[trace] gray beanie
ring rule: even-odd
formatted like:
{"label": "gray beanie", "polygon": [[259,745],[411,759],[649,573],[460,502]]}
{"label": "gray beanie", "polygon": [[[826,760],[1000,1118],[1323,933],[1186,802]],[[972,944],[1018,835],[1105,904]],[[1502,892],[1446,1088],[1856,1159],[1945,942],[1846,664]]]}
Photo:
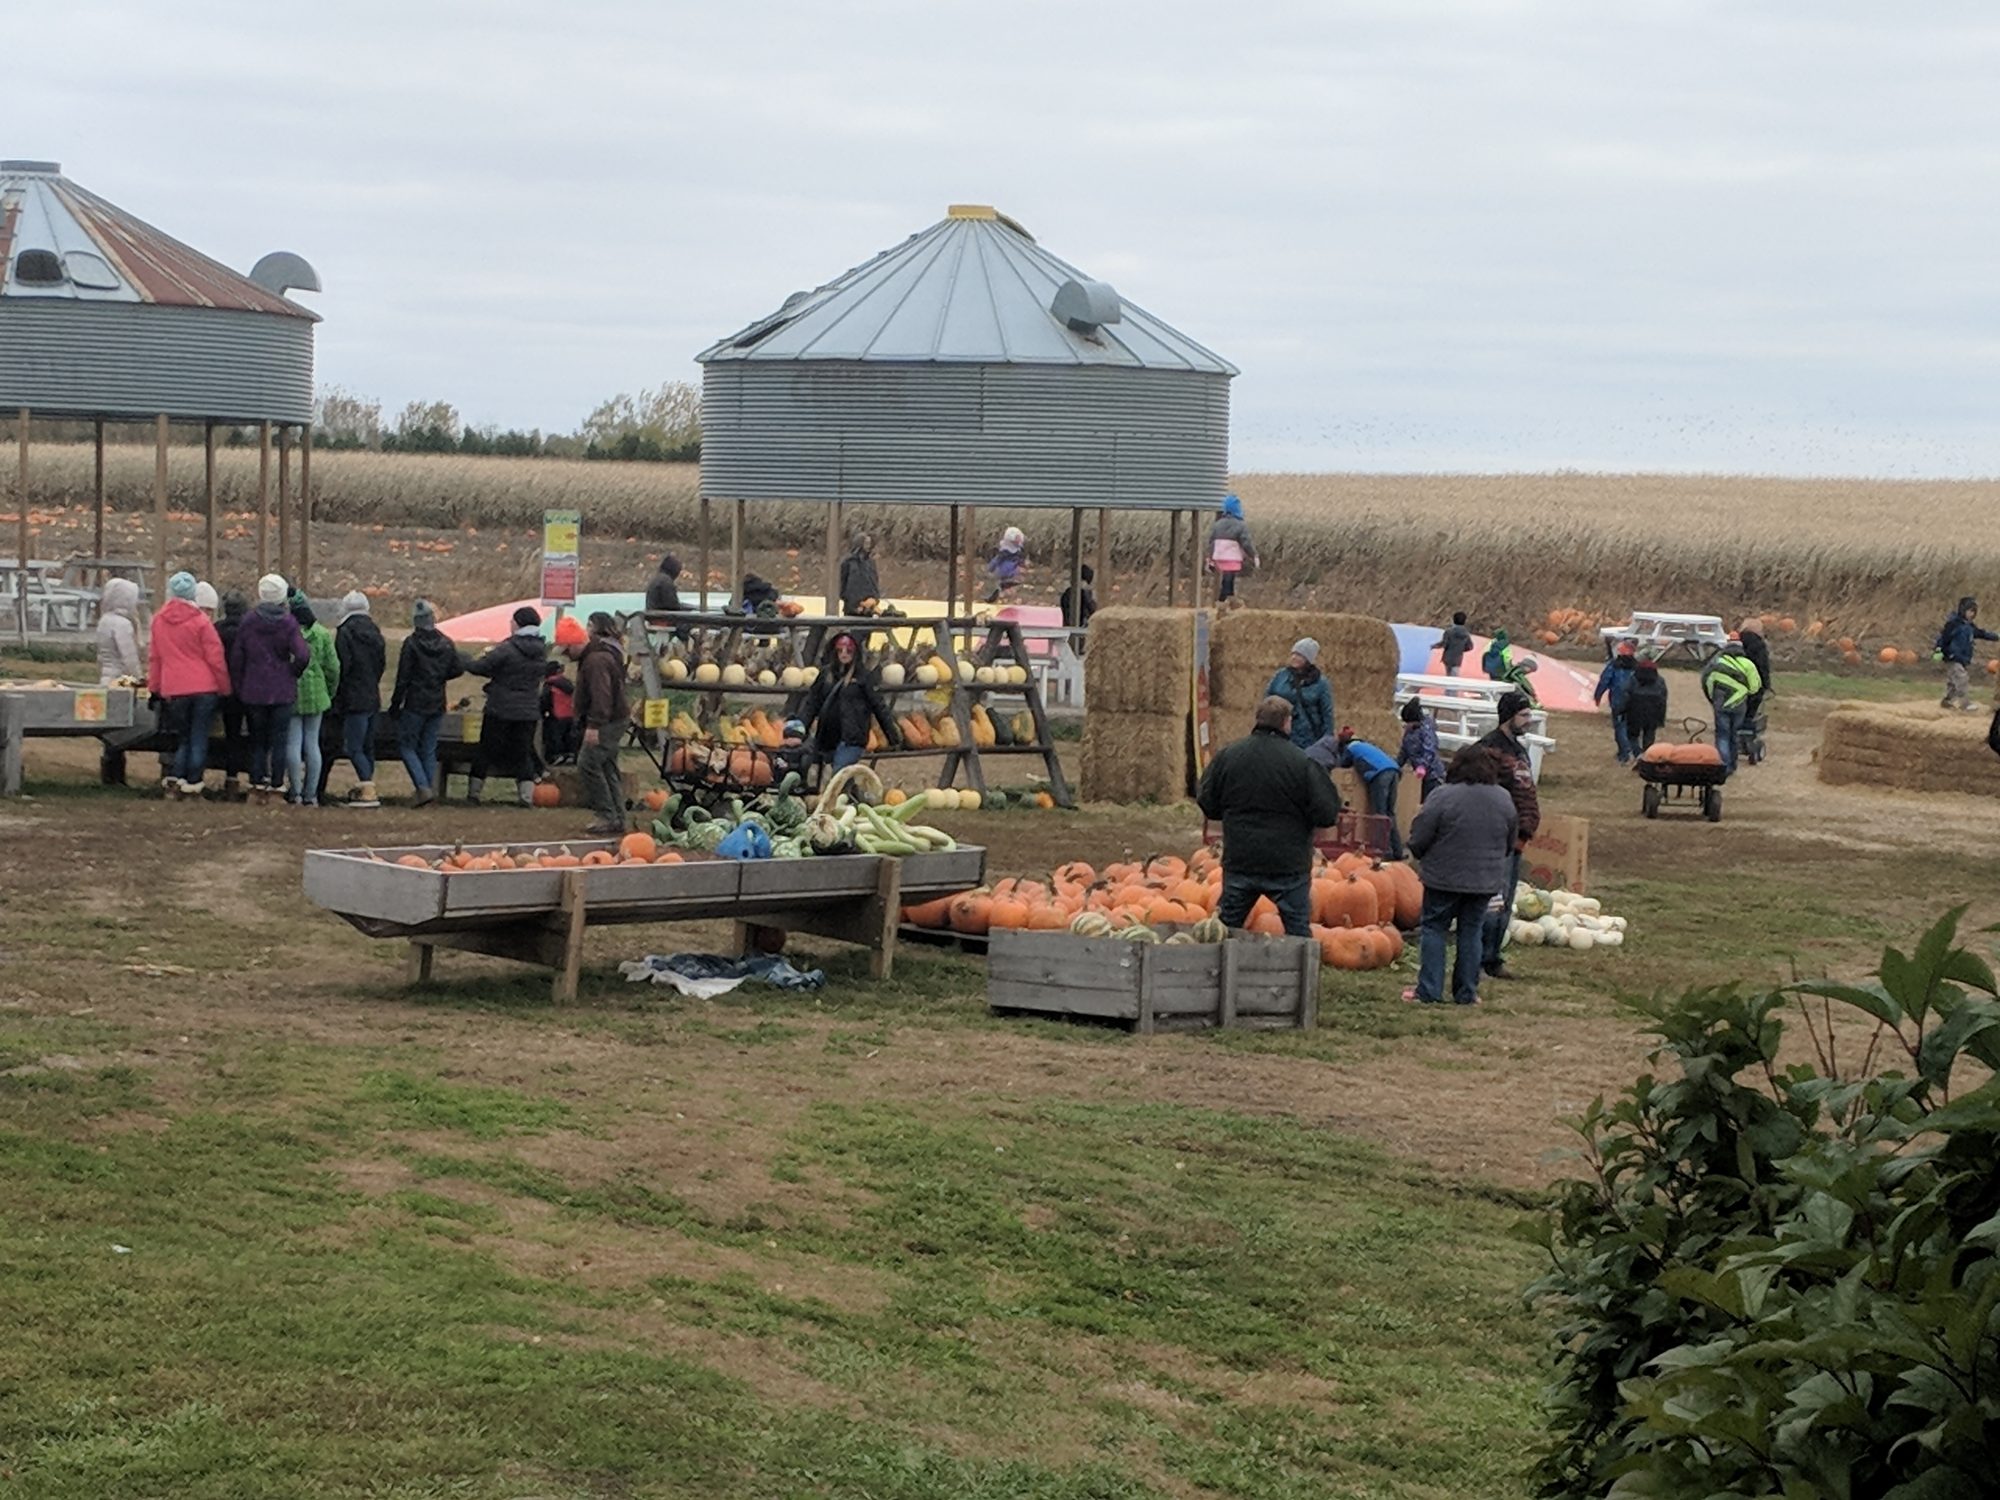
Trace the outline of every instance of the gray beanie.
{"label": "gray beanie", "polygon": [[419,599],[414,606],[413,615],[413,627],[418,628],[428,628],[436,625],[435,607],[429,600]]}
{"label": "gray beanie", "polygon": [[343,596],[340,602],[340,615],[342,620],[357,614],[366,615],[370,613],[370,602],[367,596],[359,590],[351,590]]}
{"label": "gray beanie", "polygon": [[1291,649],[1293,653],[1302,657],[1309,663],[1316,664],[1320,653],[1320,645],[1316,639],[1308,637],[1296,641]]}

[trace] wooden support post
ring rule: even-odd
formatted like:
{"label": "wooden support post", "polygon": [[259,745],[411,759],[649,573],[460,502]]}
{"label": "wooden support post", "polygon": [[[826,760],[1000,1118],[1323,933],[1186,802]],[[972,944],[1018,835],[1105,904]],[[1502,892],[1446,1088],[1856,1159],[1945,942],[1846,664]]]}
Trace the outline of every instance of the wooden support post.
{"label": "wooden support post", "polygon": [[683,607],[701,611],[706,609],[705,597],[710,585],[709,578],[711,563],[711,501],[705,494],[699,500],[698,543],[698,559],[699,577],[696,600],[691,606],[686,600],[682,601]]}
{"label": "wooden support post", "polygon": [[303,590],[303,582],[291,569],[290,520],[290,484],[292,428],[282,425],[278,430],[278,486],[277,505],[278,527],[278,572],[295,580]]}
{"label": "wooden support post", "polygon": [[1071,611],[1063,623],[1074,626],[1080,623],[1083,590],[1082,571],[1083,565],[1082,542],[1083,510],[1079,507],[1073,507],[1070,534],[1070,587]]}
{"label": "wooden support post", "polygon": [[829,503],[826,542],[825,610],[828,615],[844,613],[844,607],[840,598],[840,549],[843,507],[839,499]]}
{"label": "wooden support post", "polygon": [[1173,608],[1178,604],[1178,592],[1180,511],[1176,509],[1170,512],[1168,552],[1167,593],[1166,607]]}
{"label": "wooden support post", "polygon": [[[92,556],[101,559],[105,556],[105,527],[107,502],[105,421],[100,417],[94,424],[94,488],[95,518]],[[105,575],[102,569],[97,569],[92,580],[93,585],[101,588]]]}
{"label": "wooden support post", "polygon": [[1242,944],[1225,942],[1221,946],[1221,962],[1219,1008],[1217,1024],[1220,1029],[1228,1029],[1236,1025],[1239,976],[1239,961],[1242,955]]}
{"label": "wooden support post", "polygon": [[964,598],[966,614],[970,614],[979,596],[977,562],[979,546],[977,524],[977,508],[969,505],[965,507],[965,583]]}
{"label": "wooden support post", "polygon": [[1204,543],[1200,523],[1200,511],[1191,509],[1189,516],[1189,543],[1190,606],[1197,609],[1201,607],[1204,574],[1203,565],[1203,549]]}
{"label": "wooden support post", "polygon": [[585,883],[581,870],[565,870],[558,916],[563,946],[553,996],[557,1003],[574,1003],[578,996],[586,915]]}
{"label": "wooden support post", "polygon": [[1109,525],[1109,509],[1100,507],[1097,514],[1097,533],[1095,567],[1095,586],[1109,587],[1110,538]]}
{"label": "wooden support post", "polygon": [[156,586],[159,591],[155,608],[164,603],[168,556],[167,537],[168,446],[169,422],[166,414],[156,416],[155,468],[154,491],[156,530],[155,544]]}
{"label": "wooden support post", "polygon": [[260,579],[270,572],[268,535],[271,451],[271,422],[263,421],[259,429],[258,510],[257,525],[257,572]]}
{"label": "wooden support post", "polygon": [[958,586],[958,560],[960,541],[960,518],[958,504],[952,504],[949,509],[946,593],[946,618],[954,617],[957,612]]}
{"label": "wooden support post", "polygon": [[741,957],[755,952],[760,932],[802,932],[863,946],[870,950],[870,974],[877,980],[888,979],[893,972],[901,907],[901,861],[893,857],[874,856],[878,861],[874,892],[838,906],[770,914],[767,921],[754,916],[733,922],[731,947]]}
{"label": "wooden support post", "polygon": [[311,480],[312,431],[310,423],[300,429],[300,512],[299,579],[301,589],[309,591],[310,557],[314,502]]}
{"label": "wooden support post", "polygon": [[22,643],[27,641],[29,563],[29,464],[31,415],[28,407],[21,407],[18,413],[17,444],[17,476],[15,490],[15,503],[17,514],[17,572],[15,580],[18,622]]}
{"label": "wooden support post", "polygon": [[741,588],[745,565],[746,517],[745,500],[735,499],[732,508],[730,566],[730,574],[726,582],[726,589],[730,598],[740,603],[739,592]]}
{"label": "wooden support post", "polygon": [[414,938],[410,943],[406,961],[405,979],[407,984],[416,985],[429,984],[433,978],[436,949],[432,944]]}
{"label": "wooden support post", "polygon": [[217,577],[216,460],[215,423],[209,420],[204,427],[204,502],[205,552],[204,579],[213,584]]}

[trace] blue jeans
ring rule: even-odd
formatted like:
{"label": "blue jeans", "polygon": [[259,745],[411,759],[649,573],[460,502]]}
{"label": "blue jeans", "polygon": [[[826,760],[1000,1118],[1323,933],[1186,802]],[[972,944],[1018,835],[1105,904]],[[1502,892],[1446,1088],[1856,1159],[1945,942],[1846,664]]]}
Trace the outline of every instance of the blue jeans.
{"label": "blue jeans", "polygon": [[399,755],[416,789],[421,792],[437,790],[439,781],[437,749],[443,714],[403,710],[400,715],[398,726]]}
{"label": "blue jeans", "polygon": [[1611,719],[1619,764],[1625,764],[1633,758],[1635,751],[1633,736],[1628,728],[1623,711],[1614,707],[1611,711]]}
{"label": "blue jeans", "polygon": [[209,741],[214,715],[219,699],[217,694],[198,694],[175,697],[165,702],[167,724],[176,736],[176,745],[169,773],[175,780],[199,785],[205,773]]}
{"label": "blue jeans", "polygon": [[1501,896],[1501,905],[1499,911],[1489,911],[1485,919],[1482,958],[1482,966],[1489,974],[1497,971],[1503,964],[1502,946],[1512,911],[1521,866],[1521,854],[1517,850],[1509,856],[1506,876]]}
{"label": "blue jeans", "polygon": [[1738,746],[1747,718],[1746,706],[1740,704],[1734,707],[1714,707],[1715,745],[1727,773],[1732,775],[1737,766]]}
{"label": "blue jeans", "polygon": [[832,755],[831,767],[836,772],[860,762],[865,752],[865,746],[843,744],[836,747]]}
{"label": "blue jeans", "polygon": [[1310,937],[1311,874],[1303,874],[1288,880],[1253,877],[1231,873],[1225,869],[1216,914],[1226,928],[1241,929],[1259,896],[1268,896],[1277,908],[1287,936]]}
{"label": "blue jeans", "polygon": [[280,784],[293,711],[291,704],[244,704],[249,744],[248,772],[253,787],[275,788]]}
{"label": "blue jeans", "polygon": [[359,781],[366,783],[374,781],[376,762],[373,752],[373,735],[376,714],[372,713],[348,713],[342,723],[344,754],[351,764]]}
{"label": "blue jeans", "polygon": [[1430,1003],[1441,1002],[1447,930],[1455,924],[1457,932],[1452,978],[1453,999],[1460,1005],[1475,1003],[1484,947],[1484,924],[1490,896],[1425,889],[1421,920],[1419,972],[1415,988],[1418,1000]]}
{"label": "blue jeans", "polygon": [[317,791],[323,762],[319,736],[324,712],[305,715],[293,714],[288,725],[286,739],[286,791],[288,796],[306,805],[317,805]]}

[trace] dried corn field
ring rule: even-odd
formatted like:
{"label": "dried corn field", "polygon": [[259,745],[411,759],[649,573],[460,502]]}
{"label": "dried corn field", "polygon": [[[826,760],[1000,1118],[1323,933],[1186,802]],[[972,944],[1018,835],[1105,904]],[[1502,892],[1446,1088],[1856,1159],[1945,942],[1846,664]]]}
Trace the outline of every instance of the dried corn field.
{"label": "dried corn field", "polygon": [[[1266,566],[1245,588],[1253,605],[1332,608],[1401,619],[1438,618],[1462,607],[1480,624],[1538,625],[1555,608],[1615,617],[1633,606],[1818,618],[1855,641],[1922,646],[1960,593],[2000,594],[2000,482],[1837,480],[1564,473],[1544,476],[1247,474],[1235,479]],[[589,533],[688,543],[696,525],[695,466],[320,451],[312,463],[318,515],[328,522],[533,532],[545,507],[577,507]],[[884,556],[905,560],[941,559],[947,547],[947,515],[938,509],[850,506],[849,529],[873,531]],[[1127,515],[1113,519],[1111,562],[1134,604],[1165,587],[1166,519]],[[1066,512],[1000,512],[979,512],[981,540],[1009,521],[1028,531],[1038,595],[1061,589],[1069,522]],[[33,452],[31,508],[83,503],[92,491],[90,447],[51,443]],[[751,513],[753,547],[823,547],[824,510],[810,505],[757,506]],[[151,505],[151,448],[114,444],[108,458],[112,504],[127,511]],[[257,452],[231,447],[218,453],[222,506],[238,512],[255,504]],[[182,512],[199,509],[202,477],[200,446],[191,438],[171,452],[170,505]],[[1096,525],[1088,525],[1084,545],[1094,557]],[[724,542],[726,515],[717,510],[717,545]]]}

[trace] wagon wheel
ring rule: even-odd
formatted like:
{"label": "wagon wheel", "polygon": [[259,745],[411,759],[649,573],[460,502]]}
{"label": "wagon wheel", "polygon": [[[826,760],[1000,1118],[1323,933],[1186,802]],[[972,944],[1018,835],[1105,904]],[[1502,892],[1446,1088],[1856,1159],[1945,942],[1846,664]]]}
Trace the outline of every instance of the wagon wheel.
{"label": "wagon wheel", "polygon": [[1722,815],[1721,786],[1706,788],[1703,798],[1703,814],[1710,823],[1720,823]]}
{"label": "wagon wheel", "polygon": [[1662,798],[1661,790],[1656,784],[1646,783],[1642,790],[1642,813],[1645,818],[1652,819],[1657,817]]}

